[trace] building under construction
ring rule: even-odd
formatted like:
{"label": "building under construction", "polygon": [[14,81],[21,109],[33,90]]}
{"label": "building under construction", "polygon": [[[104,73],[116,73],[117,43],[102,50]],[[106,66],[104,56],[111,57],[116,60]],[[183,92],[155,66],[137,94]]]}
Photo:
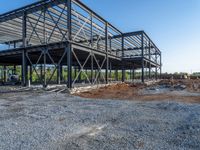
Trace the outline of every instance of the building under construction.
{"label": "building under construction", "polygon": [[119,30],[84,4],[78,0],[44,0],[29,5],[0,15],[0,50],[1,79],[6,84],[10,68],[13,68],[12,71],[16,75],[16,68],[20,69],[20,82],[23,86],[27,86],[31,81],[31,84],[40,84],[45,87],[51,84],[67,84],[68,88],[72,88],[80,83],[93,84],[106,83],[116,81],[139,81],[144,82],[148,80],[159,79],[161,72],[161,52],[149,37],[144,31],[140,31],[125,33]]}

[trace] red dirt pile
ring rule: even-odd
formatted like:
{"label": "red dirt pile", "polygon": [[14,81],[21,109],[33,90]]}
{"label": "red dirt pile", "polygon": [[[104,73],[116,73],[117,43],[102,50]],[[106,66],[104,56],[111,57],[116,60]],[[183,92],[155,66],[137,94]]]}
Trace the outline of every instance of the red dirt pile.
{"label": "red dirt pile", "polygon": [[165,93],[153,94],[143,94],[142,92],[145,88],[152,87],[158,85],[164,85],[174,88],[172,89],[176,89],[176,87],[185,87],[186,90],[190,92],[194,92],[199,93],[200,91],[200,80],[163,80],[153,85],[148,86],[144,84],[129,84],[123,83],[110,85],[105,87],[103,87],[85,92],[79,93],[74,94],[74,95],[86,98],[106,99],[115,99],[128,100],[147,101],[153,101],[172,100],[193,103],[200,103],[200,96],[183,95],[179,94],[175,94],[171,91]]}

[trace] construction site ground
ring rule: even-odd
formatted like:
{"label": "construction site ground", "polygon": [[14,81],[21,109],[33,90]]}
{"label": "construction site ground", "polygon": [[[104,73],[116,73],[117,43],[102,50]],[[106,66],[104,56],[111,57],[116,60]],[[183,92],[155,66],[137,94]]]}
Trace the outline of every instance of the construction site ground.
{"label": "construction site ground", "polygon": [[48,89],[36,88],[13,87],[5,86],[0,87],[0,149],[11,150],[21,149],[24,150],[30,149],[35,150],[35,149],[52,150],[57,149],[62,150],[90,150],[105,149],[109,150],[124,149],[148,149],[152,150],[161,149],[169,149],[176,150],[189,149],[200,150],[200,80],[163,80],[151,85],[139,84],[113,84],[96,89],[92,89],[88,91],[71,94],[64,88],[60,87],[57,88],[53,87]]}

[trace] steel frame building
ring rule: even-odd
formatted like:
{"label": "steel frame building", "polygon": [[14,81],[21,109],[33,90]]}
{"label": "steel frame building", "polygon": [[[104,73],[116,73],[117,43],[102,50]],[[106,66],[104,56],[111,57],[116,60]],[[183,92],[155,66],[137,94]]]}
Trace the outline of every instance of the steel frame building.
{"label": "steel frame building", "polygon": [[[91,84],[104,83],[108,83],[111,76],[111,72],[114,72],[116,80],[119,80],[118,71],[119,70],[121,74],[121,81],[125,81],[126,76],[125,71],[129,69],[131,77],[134,80],[135,70],[141,69],[141,81],[143,82],[148,79],[159,78],[159,74],[161,74],[161,52],[145,32],[141,31],[126,33],[122,32],[78,0],[44,0],[0,15],[0,42],[4,48],[0,53],[0,65],[6,69],[6,66],[21,66],[21,81],[24,86],[28,85],[28,80],[32,80],[32,73],[35,72],[39,79],[41,84],[45,87],[52,82],[52,78],[56,73],[58,85],[63,79],[63,66],[66,67],[67,73],[67,78],[65,82],[69,88],[74,87],[75,83],[79,83],[81,74],[85,76],[86,82]],[[48,66],[52,66],[51,75],[47,76],[46,74]],[[2,77],[5,81],[6,75],[4,70]],[[40,66],[41,68],[41,73],[38,72]],[[85,72],[89,70],[89,74]]]}

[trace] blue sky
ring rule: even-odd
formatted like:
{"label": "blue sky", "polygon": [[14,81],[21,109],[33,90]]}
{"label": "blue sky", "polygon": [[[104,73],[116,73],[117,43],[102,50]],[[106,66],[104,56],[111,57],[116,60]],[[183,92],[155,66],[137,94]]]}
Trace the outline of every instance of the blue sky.
{"label": "blue sky", "polygon": [[[200,0],[81,0],[108,21],[119,29],[124,32],[139,30],[144,30],[153,40],[157,46],[161,49],[163,57],[163,72],[195,72],[200,71]],[[0,13],[1,13],[32,3],[38,0],[0,0]]]}

